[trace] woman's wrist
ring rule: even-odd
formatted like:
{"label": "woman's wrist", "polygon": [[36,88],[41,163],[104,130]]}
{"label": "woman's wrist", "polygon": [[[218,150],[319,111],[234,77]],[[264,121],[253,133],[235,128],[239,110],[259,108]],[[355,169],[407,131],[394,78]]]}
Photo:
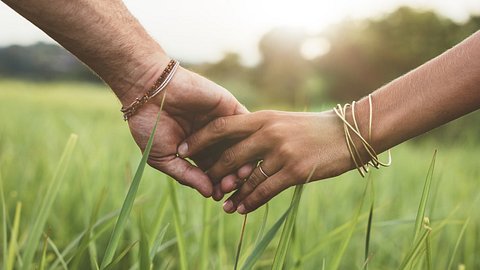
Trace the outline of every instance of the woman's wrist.
{"label": "woman's wrist", "polygon": [[385,120],[379,112],[378,105],[376,106],[372,95],[355,102],[350,103],[344,106],[336,106],[335,111],[336,115],[342,127],[342,131],[343,143],[349,154],[350,165],[350,169],[357,168],[363,177],[368,170],[369,164],[374,167],[385,166],[389,166],[390,162],[390,158],[386,161],[381,161],[377,155],[386,150],[384,137],[385,128],[381,122]]}

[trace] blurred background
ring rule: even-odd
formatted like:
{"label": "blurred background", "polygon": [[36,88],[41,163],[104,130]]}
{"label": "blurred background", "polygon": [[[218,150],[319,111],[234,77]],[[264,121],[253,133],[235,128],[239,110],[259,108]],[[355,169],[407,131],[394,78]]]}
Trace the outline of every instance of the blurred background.
{"label": "blurred background", "polygon": [[[226,1],[222,0],[192,1],[185,0],[155,2],[126,0],[126,4],[152,35],[172,57],[179,59],[184,65],[226,87],[243,103],[253,111],[262,108],[296,110],[319,110],[330,107],[334,103],[351,101],[362,97],[388,82],[440,54],[476,31],[480,28],[480,2],[472,0],[455,1],[405,0],[379,1],[372,0],[354,1],[311,1],[307,0],[291,1]],[[34,81],[77,81],[101,83],[96,76],[41,31],[1,3],[0,16],[3,27],[0,32],[0,78],[11,78]],[[444,130],[444,136],[457,136],[458,127],[454,127],[452,131]],[[472,125],[464,124],[467,129],[480,129]]]}
{"label": "blurred background", "polygon": [[[311,1],[307,0],[291,1],[229,1],[219,0],[197,1],[167,1],[155,2],[126,0],[126,4],[171,56],[181,60],[182,64],[223,85],[231,91],[244,103],[251,108],[264,107],[294,108],[313,107],[326,103],[350,101],[366,95],[382,85],[438,55],[480,28],[480,1],[421,1],[405,0],[383,1],[366,0],[360,1]],[[4,5],[0,3],[0,15],[2,26],[0,33],[0,77],[40,81],[69,80],[99,82],[88,70],[41,31]]]}
{"label": "blurred background", "polygon": [[[127,6],[168,53],[187,67],[224,86],[251,110],[270,109],[319,111],[332,108],[336,104],[358,99],[445,51],[480,29],[480,1],[391,0],[331,1],[296,0],[292,1],[175,0],[167,1],[125,0]],[[51,178],[69,133],[79,134],[79,143],[45,230],[61,251],[88,225],[92,209],[100,209],[100,217],[107,216],[121,204],[140,155],[118,111],[120,104],[104,84],[86,67],[37,28],[0,2],[0,179],[4,187],[8,224],[12,223],[16,202],[24,203],[19,241],[20,248],[28,235],[28,220],[36,213],[37,203]],[[411,244],[409,236],[423,184],[434,149],[439,149],[429,213],[436,236],[432,241],[435,269],[446,269],[449,259],[470,269],[480,269],[480,215],[474,206],[478,205],[480,170],[478,159],[480,131],[480,112],[475,112],[392,150],[395,164],[374,174],[376,184],[373,250],[373,269],[392,269],[397,267]],[[314,269],[334,256],[342,238],[329,236],[354,216],[364,184],[354,171],[332,180],[307,185],[299,215],[303,227],[297,228],[295,251],[292,256],[304,263],[303,269]],[[180,207],[189,243],[187,252],[194,262],[206,257],[197,244],[205,238],[197,233],[212,227],[208,264],[202,269],[224,269],[232,264],[242,217],[222,214],[221,204],[205,200],[194,191],[178,187]],[[173,222],[165,176],[147,168],[132,219],[144,211],[147,225],[155,232]],[[362,268],[364,222],[357,230],[340,269]],[[165,269],[178,267],[175,234],[170,227],[165,234],[165,245],[159,255]],[[267,226],[271,225],[289,205],[291,192],[285,192],[272,201]],[[249,216],[245,247],[253,244],[262,220],[263,209]],[[124,246],[139,238],[139,231],[132,221],[122,242]],[[109,238],[104,229],[96,242],[99,259]],[[472,220],[456,255],[453,246],[462,239],[460,231],[467,218]],[[269,248],[262,269],[267,269],[274,252]],[[95,203],[103,196],[107,198],[101,206]],[[136,261],[131,255],[124,260]],[[304,228],[315,233],[305,234]],[[97,257],[92,250],[90,259]]]}

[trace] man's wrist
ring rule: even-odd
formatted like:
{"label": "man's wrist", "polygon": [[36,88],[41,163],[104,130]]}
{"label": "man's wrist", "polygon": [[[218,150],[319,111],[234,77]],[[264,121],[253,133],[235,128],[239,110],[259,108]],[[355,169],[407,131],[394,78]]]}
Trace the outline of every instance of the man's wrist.
{"label": "man's wrist", "polygon": [[162,52],[146,57],[143,60],[139,59],[134,67],[132,66],[121,73],[116,75],[112,75],[109,82],[107,82],[118,98],[123,106],[127,106],[133,102],[136,98],[140,97],[153,85],[167,65],[170,60],[167,55]]}

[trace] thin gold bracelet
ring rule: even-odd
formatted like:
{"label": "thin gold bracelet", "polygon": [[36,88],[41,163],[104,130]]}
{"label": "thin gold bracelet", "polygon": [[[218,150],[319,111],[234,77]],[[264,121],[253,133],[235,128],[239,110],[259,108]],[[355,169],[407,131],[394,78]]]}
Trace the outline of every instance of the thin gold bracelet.
{"label": "thin gold bracelet", "polygon": [[[388,162],[381,162],[378,157],[377,153],[371,145],[363,137],[360,132],[356,118],[355,113],[355,100],[350,104],[346,103],[343,107],[339,103],[334,109],[335,112],[344,123],[344,128],[346,143],[352,159],[357,169],[363,178],[369,171],[369,166],[372,166],[378,169],[380,166],[387,167],[391,165],[391,153],[388,149]],[[351,130],[360,140],[370,158],[369,162],[364,162],[358,150],[350,133]],[[373,108],[372,96],[368,94],[369,106],[369,116],[368,135],[368,139],[371,141],[372,126],[373,118],[372,114]],[[347,121],[346,116],[347,109],[351,107],[352,112],[353,126]]]}
{"label": "thin gold bracelet", "polygon": [[163,71],[159,78],[155,82],[153,86],[140,97],[135,99],[136,100],[126,107],[122,107],[120,111],[123,113],[123,117],[125,121],[126,121],[138,111],[140,107],[146,103],[155,96],[159,93],[166,87],[173,77],[179,65],[179,61],[171,59],[167,66]]}

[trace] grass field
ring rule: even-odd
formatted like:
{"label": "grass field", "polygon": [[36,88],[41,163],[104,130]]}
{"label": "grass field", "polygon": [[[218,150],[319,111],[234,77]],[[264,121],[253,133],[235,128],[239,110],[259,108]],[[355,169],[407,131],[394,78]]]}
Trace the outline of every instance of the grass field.
{"label": "grass field", "polygon": [[[33,261],[36,269],[65,269],[63,263],[58,260],[58,251],[69,268],[94,269],[101,261],[115,221],[141,156],[119,111],[120,105],[111,92],[98,85],[57,83],[31,83],[12,81],[0,81],[0,176],[7,212],[2,214],[0,241],[0,269],[20,269],[24,262],[29,236],[33,234],[34,217],[41,211],[40,201],[44,200],[66,143],[71,133],[78,134],[78,141],[48,216],[38,245],[33,247],[34,255]],[[374,199],[374,207],[368,265],[368,269],[398,269],[413,247],[415,221],[425,181],[434,150],[438,150],[426,212],[432,229],[418,251],[411,269],[460,269],[480,269],[480,214],[478,210],[480,189],[480,168],[478,140],[450,142],[447,146],[425,138],[420,141],[406,143],[393,149],[393,166],[372,173],[373,193],[368,189],[365,197],[362,197],[367,181],[353,171],[336,178],[305,185],[286,258],[286,269],[362,269],[364,262],[366,228],[370,205]],[[170,178],[148,167],[142,179],[134,206],[116,254],[134,244],[113,268],[118,269],[146,269],[140,258],[146,254],[141,244],[147,242],[154,269],[233,269],[243,216],[223,214],[220,202],[205,199],[191,189],[175,184],[176,202],[169,186]],[[289,206],[293,192],[291,188],[270,202],[267,217],[265,207],[249,215],[239,263],[240,267],[252,251],[261,231],[266,232]],[[270,269],[280,236],[280,230],[255,265],[255,269]],[[90,237],[82,251],[82,245],[75,241],[86,229]],[[184,249],[178,247],[179,234],[184,240]],[[358,216],[358,222],[354,222],[362,201],[363,205]],[[266,216],[265,230],[261,229]]]}

